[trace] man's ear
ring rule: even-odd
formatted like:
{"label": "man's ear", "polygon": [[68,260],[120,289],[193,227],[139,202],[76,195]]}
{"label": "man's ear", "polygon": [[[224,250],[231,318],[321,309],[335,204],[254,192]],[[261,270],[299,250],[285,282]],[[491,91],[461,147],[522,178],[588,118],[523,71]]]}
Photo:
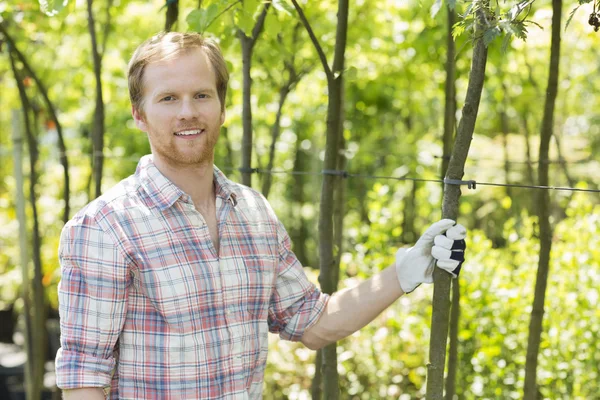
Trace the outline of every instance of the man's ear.
{"label": "man's ear", "polygon": [[226,117],[226,112],[224,108],[221,113],[220,120],[220,125],[222,126],[224,124]]}
{"label": "man's ear", "polygon": [[134,119],[135,123],[138,128],[139,129],[144,132],[147,132],[147,125],[145,120],[145,116],[137,109],[133,106],[132,107],[132,115]]}

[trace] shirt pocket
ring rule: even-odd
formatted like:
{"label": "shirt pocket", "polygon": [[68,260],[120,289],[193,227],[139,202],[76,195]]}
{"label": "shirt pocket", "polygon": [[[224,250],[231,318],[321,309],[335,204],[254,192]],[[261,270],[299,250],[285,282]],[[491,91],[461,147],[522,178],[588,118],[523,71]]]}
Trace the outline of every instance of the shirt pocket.
{"label": "shirt pocket", "polygon": [[189,307],[188,300],[190,296],[186,279],[179,266],[168,266],[170,267],[148,268],[140,272],[141,278],[142,290],[154,308],[162,317],[169,327],[177,331],[181,331],[185,328],[185,324],[189,321]]}
{"label": "shirt pocket", "polygon": [[253,256],[244,258],[244,263],[248,279],[247,294],[244,300],[246,304],[246,308],[250,315],[257,319],[266,321],[267,319],[270,300],[274,286],[275,268],[275,258],[267,256]]}

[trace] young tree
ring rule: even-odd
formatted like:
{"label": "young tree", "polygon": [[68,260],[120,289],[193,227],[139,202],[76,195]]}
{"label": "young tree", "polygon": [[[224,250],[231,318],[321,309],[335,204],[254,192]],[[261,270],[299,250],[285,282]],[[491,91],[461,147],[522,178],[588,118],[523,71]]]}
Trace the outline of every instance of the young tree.
{"label": "young tree", "polygon": [[[487,44],[483,39],[483,33],[486,29],[485,20],[487,11],[487,3],[475,9],[474,37],[473,54],[467,91],[460,121],[446,175],[446,179],[461,180],[464,174],[464,168],[473,135],[483,88],[487,58]],[[448,334],[448,320],[450,309],[450,276],[437,268],[434,272],[434,286],[432,324],[430,339],[430,349],[427,379],[427,400],[443,400],[445,362],[446,354],[446,342]],[[460,186],[451,184],[445,184],[442,208],[442,217],[457,220],[459,201],[461,195]]]}
{"label": "young tree", "polygon": [[[319,282],[322,290],[326,293],[332,293],[336,290],[339,266],[336,262],[338,257],[334,254],[334,220],[335,208],[342,204],[335,204],[335,197],[334,190],[337,185],[336,182],[342,178],[337,168],[341,165],[338,156],[342,145],[343,123],[344,83],[343,79],[349,6],[349,0],[338,0],[336,37],[333,63],[330,67],[321,45],[297,0],[291,0],[315,47],[327,77],[328,95],[327,124],[325,157],[323,166],[324,172],[321,193],[319,228],[319,241],[320,267]],[[339,396],[336,347],[336,342],[325,347],[322,352],[323,386],[323,395],[325,399],[336,400]]]}
{"label": "young tree", "polygon": [[[552,244],[552,227],[550,221],[550,199],[548,190],[539,190],[538,195],[538,200],[537,204],[540,242],[540,249],[534,297],[530,320],[525,372],[524,400],[534,400],[538,398],[538,390],[536,381],[538,357],[542,331],[545,298],[549,271],[550,255]],[[561,33],[562,0],[552,0],[552,7],[553,11],[552,18],[552,29],[549,71],[543,119],[540,134],[540,146],[538,162],[538,184],[542,186],[549,186],[549,148],[553,130],[555,105],[558,91],[558,84],[560,53]]]}
{"label": "young tree", "polygon": [[[27,365],[30,386],[27,391],[31,393],[31,398],[40,398],[43,387],[45,354],[46,332],[45,326],[46,318],[46,309],[44,289],[42,281],[41,241],[37,203],[38,199],[36,188],[39,176],[38,169],[39,150],[37,136],[34,132],[36,127],[31,120],[32,110],[31,103],[23,83],[24,78],[16,66],[14,54],[10,53],[9,57],[22,105],[25,132],[29,153],[29,198],[33,219],[33,226],[31,238],[31,253],[34,266],[34,275],[31,283],[33,288],[31,292],[34,301],[25,298],[25,303],[32,305],[24,309],[25,324],[32,328],[26,332],[30,333],[26,339],[31,341],[26,346],[31,349]],[[23,281],[22,285],[30,285],[29,281]],[[24,294],[30,291],[24,289]]]}

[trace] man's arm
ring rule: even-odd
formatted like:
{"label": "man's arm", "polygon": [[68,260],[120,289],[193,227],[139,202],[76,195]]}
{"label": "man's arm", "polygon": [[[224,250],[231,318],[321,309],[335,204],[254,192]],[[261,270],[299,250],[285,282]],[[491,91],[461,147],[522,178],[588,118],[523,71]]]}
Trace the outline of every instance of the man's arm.
{"label": "man's arm", "polygon": [[80,389],[63,390],[63,400],[105,400],[106,397],[102,388],[84,388]]}
{"label": "man's arm", "polygon": [[121,332],[127,312],[127,291],[130,279],[128,263],[123,252],[115,245],[115,240],[107,233],[93,216],[84,214],[69,222],[63,229],[59,249],[59,259],[61,267],[61,280],[58,286],[61,344],[56,356],[56,385],[63,390],[100,389],[110,387],[116,363],[114,355],[115,345]]}
{"label": "man's arm", "polygon": [[433,270],[436,266],[448,272],[454,277],[458,276],[464,257],[466,230],[462,225],[455,225],[454,220],[444,219],[430,226],[411,249],[402,248],[397,251],[395,264],[353,288],[343,290],[332,295],[319,320],[303,334],[301,341],[309,348],[315,350],[346,337],[365,326],[402,295],[411,292],[421,284],[433,282]]}
{"label": "man's arm", "polygon": [[329,344],[345,338],[368,324],[397,299],[404,294],[397,277],[395,266],[392,265],[381,272],[362,282],[356,287],[345,289],[335,293],[331,296],[323,313],[318,321],[304,333],[301,340],[304,345],[313,350],[319,349]]}

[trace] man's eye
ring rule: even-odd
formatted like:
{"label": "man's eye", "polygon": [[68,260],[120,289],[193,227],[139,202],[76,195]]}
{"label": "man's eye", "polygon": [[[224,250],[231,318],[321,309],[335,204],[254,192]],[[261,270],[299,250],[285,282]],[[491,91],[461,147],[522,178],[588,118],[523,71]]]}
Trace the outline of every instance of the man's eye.
{"label": "man's eye", "polygon": [[172,96],[168,96],[164,97],[160,100],[163,101],[170,101],[174,99],[174,97]]}
{"label": "man's eye", "polygon": [[198,98],[203,99],[209,97],[206,94],[200,93],[195,96]]}

